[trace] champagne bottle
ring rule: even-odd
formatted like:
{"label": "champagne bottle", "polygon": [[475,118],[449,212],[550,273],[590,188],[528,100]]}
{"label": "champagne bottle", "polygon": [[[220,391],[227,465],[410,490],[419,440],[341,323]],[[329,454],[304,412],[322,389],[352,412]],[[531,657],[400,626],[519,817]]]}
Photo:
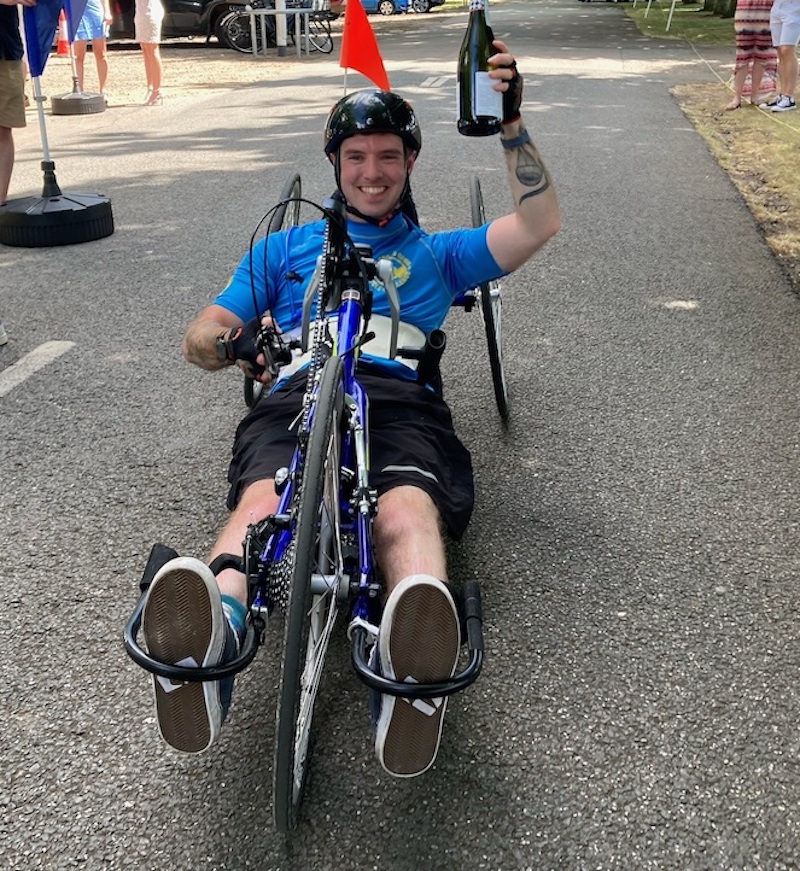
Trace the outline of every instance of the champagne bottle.
{"label": "champagne bottle", "polygon": [[492,68],[487,59],[497,52],[493,45],[494,35],[486,19],[487,0],[470,0],[470,11],[468,27],[460,50],[457,80],[458,108],[458,132],[467,136],[489,136],[500,132],[503,112],[502,93],[494,90],[495,81],[489,77],[488,72]]}

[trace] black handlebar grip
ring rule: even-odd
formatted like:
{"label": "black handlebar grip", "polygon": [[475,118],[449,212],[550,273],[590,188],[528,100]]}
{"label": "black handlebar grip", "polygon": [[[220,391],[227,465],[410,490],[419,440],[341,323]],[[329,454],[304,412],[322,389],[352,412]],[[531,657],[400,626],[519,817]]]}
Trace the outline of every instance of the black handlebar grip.
{"label": "black handlebar grip", "polygon": [[438,355],[439,361],[446,347],[447,338],[444,331],[440,329],[434,329],[429,334],[426,341],[426,346],[434,353]]}
{"label": "black handlebar grip", "polygon": [[483,644],[482,623],[483,619],[482,610],[482,601],[480,587],[477,581],[465,581],[462,586],[462,592],[465,623],[467,634],[467,642],[470,650],[483,650]]}

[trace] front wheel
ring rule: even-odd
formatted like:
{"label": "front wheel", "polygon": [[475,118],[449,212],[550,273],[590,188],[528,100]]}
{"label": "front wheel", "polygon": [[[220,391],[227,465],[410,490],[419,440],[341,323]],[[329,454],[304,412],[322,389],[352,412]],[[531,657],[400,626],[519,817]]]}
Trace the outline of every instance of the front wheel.
{"label": "front wheel", "polygon": [[395,8],[394,3],[390,0],[381,0],[377,7],[378,11],[381,15],[391,15],[395,14]]}
{"label": "front wheel", "polygon": [[[498,281],[491,281],[480,286],[481,310],[484,322],[493,386],[497,407],[502,420],[506,422],[509,417],[508,392],[504,369],[502,350],[502,293]],[[470,199],[473,227],[480,227],[486,222],[485,212],[479,179],[474,176],[470,180]]]}
{"label": "front wheel", "polygon": [[[341,466],[340,455],[344,408],[341,359],[333,356],[325,363],[312,411],[312,420],[300,481],[293,505],[295,528],[292,549],[290,586],[285,618],[283,657],[278,702],[274,773],[274,816],[277,829],[285,833],[295,827],[304,789],[308,762],[313,710],[319,689],[323,664],[337,612],[336,589],[344,574],[340,505]],[[319,591],[322,578],[328,582],[327,591],[312,592],[312,581]]]}
{"label": "front wheel", "polygon": [[416,13],[426,13],[430,11],[430,0],[413,0],[412,7]]}

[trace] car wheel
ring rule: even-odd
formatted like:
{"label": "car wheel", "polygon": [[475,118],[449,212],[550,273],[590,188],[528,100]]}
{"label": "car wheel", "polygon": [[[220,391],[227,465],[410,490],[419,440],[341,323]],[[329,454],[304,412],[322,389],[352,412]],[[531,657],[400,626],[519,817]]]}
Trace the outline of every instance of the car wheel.
{"label": "car wheel", "polygon": [[425,13],[430,11],[431,7],[430,0],[413,0],[413,8],[415,12],[420,13]]}
{"label": "car wheel", "polygon": [[396,11],[394,3],[390,0],[382,0],[378,5],[378,12],[382,15],[393,15]]}

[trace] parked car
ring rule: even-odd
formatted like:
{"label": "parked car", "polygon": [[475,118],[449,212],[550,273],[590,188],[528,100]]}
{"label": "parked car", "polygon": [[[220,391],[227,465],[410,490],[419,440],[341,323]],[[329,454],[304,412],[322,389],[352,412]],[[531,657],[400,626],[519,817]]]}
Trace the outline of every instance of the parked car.
{"label": "parked car", "polygon": [[411,0],[410,7],[414,12],[423,13],[429,12],[432,8],[443,5],[447,0]]}
{"label": "parked car", "polygon": [[[230,45],[221,24],[230,13],[243,10],[248,0],[233,0],[162,0],[165,13],[162,28],[162,38],[201,36],[207,38],[214,35],[225,45]],[[135,0],[111,0],[111,5],[113,21],[110,27],[110,39],[135,39],[134,22]],[[338,14],[344,9],[344,0],[331,0],[329,5],[331,13]],[[287,0],[287,7],[306,5],[296,0]]]}
{"label": "parked car", "polygon": [[378,13],[384,15],[390,15],[408,12],[409,0],[362,0],[362,4],[366,13]]}

